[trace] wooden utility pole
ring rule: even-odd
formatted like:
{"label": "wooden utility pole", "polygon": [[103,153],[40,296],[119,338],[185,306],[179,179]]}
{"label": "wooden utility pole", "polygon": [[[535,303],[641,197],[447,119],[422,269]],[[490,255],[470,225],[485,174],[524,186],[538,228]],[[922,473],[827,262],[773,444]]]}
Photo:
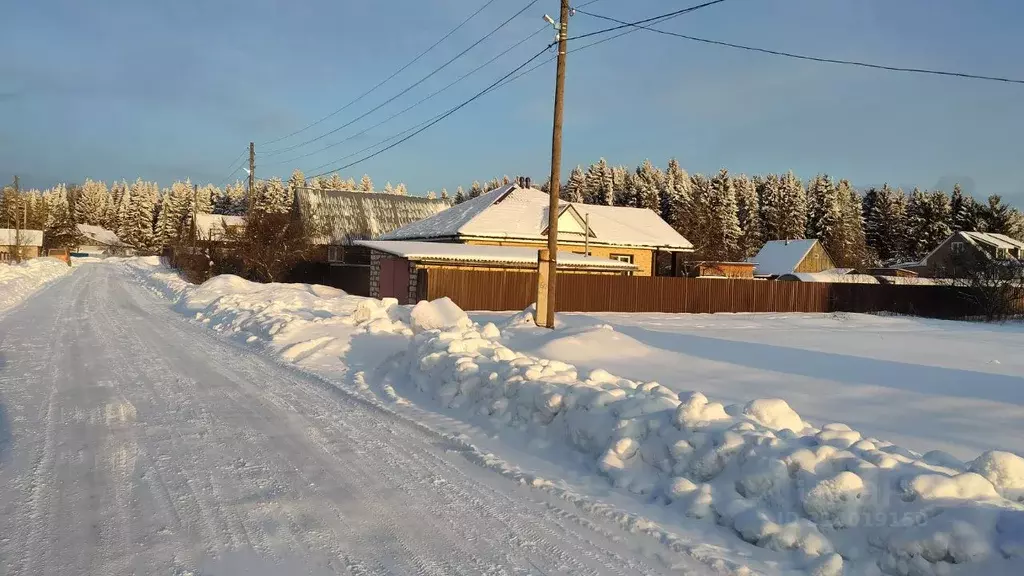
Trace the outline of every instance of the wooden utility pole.
{"label": "wooden utility pole", "polygon": [[251,204],[255,180],[255,153],[254,142],[250,142],[249,147],[249,163],[248,186],[249,187],[248,194],[250,204]]}
{"label": "wooden utility pole", "polygon": [[[565,81],[568,29],[568,22],[570,15],[570,0],[561,0],[560,15],[557,25],[558,33],[558,47],[556,77],[549,193],[548,234],[548,255],[546,284],[541,277],[538,282],[537,325],[549,328],[555,328],[555,312],[557,269],[559,197],[563,115],[564,85]],[[540,262],[539,276],[544,277],[544,263]],[[540,293],[546,285],[545,293]]]}
{"label": "wooden utility pole", "polygon": [[[14,194],[13,196],[14,204],[10,209],[14,212],[13,216],[15,227],[14,250],[14,262],[20,262],[22,258],[22,226],[17,217],[17,205],[22,202],[20,194],[20,180],[18,175],[15,175],[13,181]],[[24,219],[27,220],[27,211]],[[27,203],[25,203],[25,209],[27,210]]]}

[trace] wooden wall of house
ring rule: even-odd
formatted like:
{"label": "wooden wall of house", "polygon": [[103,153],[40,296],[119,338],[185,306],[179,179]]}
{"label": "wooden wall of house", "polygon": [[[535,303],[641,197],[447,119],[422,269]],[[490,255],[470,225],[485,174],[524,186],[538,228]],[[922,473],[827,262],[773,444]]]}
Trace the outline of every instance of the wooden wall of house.
{"label": "wooden wall of house", "polygon": [[[36,258],[40,256],[40,247],[34,246],[20,246],[21,260]],[[13,256],[16,246],[0,245],[0,254],[4,254],[4,256],[0,256],[0,260],[6,261],[13,260]]]}
{"label": "wooden wall of house", "polygon": [[834,262],[820,243],[815,243],[803,260],[799,263],[794,272],[805,273],[815,273],[824,271],[836,267]]}
{"label": "wooden wall of house", "polygon": [[[634,275],[639,276],[653,276],[655,250],[640,248],[612,247],[590,245],[589,250],[591,256],[613,260],[615,255],[628,255],[633,257],[633,263],[638,268]],[[483,246],[498,246],[529,247],[538,249],[547,247],[546,242],[491,240],[466,240],[467,244]],[[583,244],[569,243],[559,243],[559,251],[583,254],[585,248]]]}

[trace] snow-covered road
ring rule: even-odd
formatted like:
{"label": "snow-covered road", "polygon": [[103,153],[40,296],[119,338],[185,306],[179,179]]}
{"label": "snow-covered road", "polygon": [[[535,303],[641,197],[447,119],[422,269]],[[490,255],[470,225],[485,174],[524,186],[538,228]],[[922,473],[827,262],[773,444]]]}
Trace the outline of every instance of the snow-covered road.
{"label": "snow-covered road", "polygon": [[130,279],[120,266],[89,265],[54,283],[0,319],[0,574],[413,574],[588,573],[653,574],[692,566],[663,548],[655,552],[613,523],[590,517],[542,491],[531,490],[470,462],[443,438],[338,389],[218,337],[172,312],[168,305]]}

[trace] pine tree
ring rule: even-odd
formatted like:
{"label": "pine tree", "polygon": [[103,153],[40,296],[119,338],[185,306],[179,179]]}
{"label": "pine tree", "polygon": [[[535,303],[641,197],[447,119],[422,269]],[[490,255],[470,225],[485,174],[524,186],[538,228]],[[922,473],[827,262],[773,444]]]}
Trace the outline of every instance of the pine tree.
{"label": "pine tree", "polygon": [[44,230],[48,230],[53,227],[57,216],[62,210],[71,215],[71,209],[68,195],[66,185],[62,183],[43,193],[43,200],[46,208],[47,216],[44,226]]}
{"label": "pine tree", "polygon": [[39,190],[33,190],[28,193],[29,209],[29,214],[27,220],[27,228],[35,230],[44,230],[45,224],[47,218],[46,205],[43,199],[42,194]]}
{"label": "pine tree", "polygon": [[364,174],[361,179],[359,185],[358,190],[365,192],[374,192],[374,186],[372,181],[368,175]]}
{"label": "pine tree", "polygon": [[45,233],[44,242],[48,248],[61,248],[76,249],[82,240],[72,211],[67,203],[57,202],[54,206],[51,221],[51,225]]}
{"label": "pine tree", "polygon": [[288,188],[293,196],[295,195],[300,188],[306,188],[306,180],[303,172],[298,169],[294,169],[287,183]]}
{"label": "pine tree", "polygon": [[925,228],[928,224],[928,209],[926,196],[920,189],[915,187],[911,193],[907,202],[905,226],[906,238],[905,250],[907,256],[913,259],[919,259],[928,253],[929,249],[923,237]]}
{"label": "pine tree", "polygon": [[664,185],[664,176],[658,168],[654,167],[650,160],[645,160],[636,170],[635,186],[637,207],[649,209],[660,215],[662,211],[662,206],[660,192]]}
{"label": "pine tree", "polygon": [[449,196],[448,192],[446,188],[442,188],[440,196],[441,201],[442,200],[448,200]]}
{"label": "pine tree", "polygon": [[635,200],[629,197],[629,189],[632,172],[626,166],[618,166],[611,169],[612,175],[612,205],[621,206],[635,206]]}
{"label": "pine tree", "polygon": [[270,179],[262,181],[257,184],[257,193],[252,204],[252,209],[263,214],[284,214],[289,212],[292,205],[292,201],[288,189],[279,177],[274,177]]}
{"label": "pine tree", "polygon": [[74,219],[77,223],[101,226],[106,212],[106,205],[108,192],[106,184],[100,181],[94,181],[88,178],[83,185],[80,192],[74,199]]}
{"label": "pine tree", "polygon": [[192,188],[189,182],[175,181],[169,189],[165,190],[160,201],[156,229],[156,242],[161,246],[168,246],[177,242],[181,239],[184,226],[185,218],[190,215]]}
{"label": "pine tree", "polygon": [[799,239],[804,237],[806,231],[807,211],[806,193],[802,183],[790,170],[779,179],[779,205],[781,212],[778,232],[781,239]]}
{"label": "pine tree", "polygon": [[611,188],[612,178],[611,169],[603,157],[597,163],[593,164],[589,167],[585,176],[583,195],[584,202],[592,204],[597,204],[610,205],[613,192]]}
{"label": "pine tree", "polygon": [[675,158],[669,160],[665,177],[664,192],[662,196],[662,218],[671,225],[685,237],[686,233],[681,231],[688,229],[687,221],[691,200],[691,178],[681,167]]}
{"label": "pine tree", "polygon": [[455,204],[460,204],[466,201],[466,196],[462,187],[460,185],[457,189],[454,201]]}
{"label": "pine tree", "polygon": [[837,188],[828,175],[819,175],[808,182],[807,191],[807,213],[806,238],[817,238],[826,251],[835,259],[837,254],[845,253],[843,227],[843,211]]}
{"label": "pine tree", "polygon": [[781,181],[777,174],[768,174],[767,176],[755,179],[755,185],[757,190],[763,241],[784,239],[783,230],[785,226],[784,217],[786,212],[782,204]]}
{"label": "pine tree", "polygon": [[578,203],[584,202],[585,197],[586,177],[581,166],[577,165],[571,172],[568,180],[564,186],[560,191],[560,195],[561,199],[569,202]]}
{"label": "pine tree", "polygon": [[738,222],[741,232],[739,240],[739,256],[744,259],[754,256],[760,249],[763,244],[758,197],[755,183],[744,174],[733,178],[733,185],[735,192]]}
{"label": "pine tree", "polygon": [[426,194],[426,198],[432,200],[437,199],[437,195],[435,191],[433,190],[429,190]]}
{"label": "pine tree", "polygon": [[214,201],[222,195],[222,191],[212,184],[206,184],[198,189],[196,200],[197,203],[196,210],[199,213],[209,214],[213,212],[214,206]]}
{"label": "pine tree", "polygon": [[[351,191],[357,191],[357,185],[354,178],[350,177],[345,181],[344,190]],[[372,182],[371,185],[372,187]]]}
{"label": "pine tree", "polygon": [[404,196],[408,194],[406,186],[404,183],[399,183],[394,190],[394,194]]}
{"label": "pine tree", "polygon": [[345,180],[336,172],[330,174],[327,178],[322,181],[322,186],[327,190],[342,190],[346,189]]}
{"label": "pine tree", "polygon": [[382,192],[386,194],[394,194],[394,189],[391,184],[390,181],[387,181],[384,188]]}
{"label": "pine tree", "polygon": [[865,236],[862,199],[859,194],[852,186],[849,181],[844,179],[839,182],[837,190],[842,209],[842,226],[843,246],[838,256],[834,256],[837,265],[841,267],[854,268],[863,268],[871,259],[868,253]]}
{"label": "pine tree", "polygon": [[979,211],[980,207],[976,201],[971,195],[963,193],[959,184],[955,184],[952,196],[950,210],[951,214],[949,226],[954,231],[977,231],[979,228]]}
{"label": "pine tree", "polygon": [[1009,235],[1016,223],[1014,219],[1013,209],[1007,205],[1003,203],[1000,195],[989,195],[987,205],[982,206],[979,212],[980,220],[985,232],[1003,234]]}
{"label": "pine tree", "polygon": [[114,230],[121,241],[127,244],[134,245],[131,241],[133,229],[133,222],[134,214],[132,210],[132,201],[130,189],[127,189],[121,194],[117,209],[117,226]]}
{"label": "pine tree", "polygon": [[882,264],[889,264],[906,259],[906,197],[901,190],[894,190],[886,184],[881,188],[869,192],[870,202],[865,208],[865,232],[867,244]]}
{"label": "pine tree", "polygon": [[474,181],[472,185],[468,196],[470,199],[478,197],[483,194],[483,190],[481,185],[479,181]]}

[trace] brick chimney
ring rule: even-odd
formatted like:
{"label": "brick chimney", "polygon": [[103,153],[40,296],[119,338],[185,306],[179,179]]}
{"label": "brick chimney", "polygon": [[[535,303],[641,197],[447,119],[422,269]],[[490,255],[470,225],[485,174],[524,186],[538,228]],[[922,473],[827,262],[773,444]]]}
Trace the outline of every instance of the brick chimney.
{"label": "brick chimney", "polygon": [[525,177],[524,180],[525,185],[523,187],[528,189],[532,187],[530,177]]}

